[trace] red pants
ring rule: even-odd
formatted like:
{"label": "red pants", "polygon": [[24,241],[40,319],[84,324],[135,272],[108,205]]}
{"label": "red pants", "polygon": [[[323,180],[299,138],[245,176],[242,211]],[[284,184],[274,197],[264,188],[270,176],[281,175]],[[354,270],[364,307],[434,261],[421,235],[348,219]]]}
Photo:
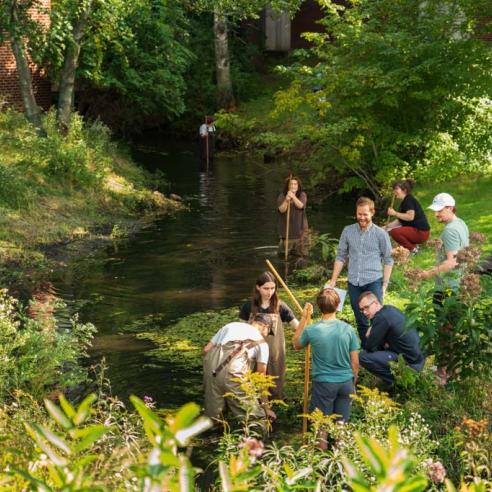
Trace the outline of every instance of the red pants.
{"label": "red pants", "polygon": [[414,227],[408,226],[402,226],[391,230],[389,233],[392,238],[398,243],[407,249],[411,251],[415,248],[416,244],[421,244],[428,240],[430,233],[430,231],[419,230]]}

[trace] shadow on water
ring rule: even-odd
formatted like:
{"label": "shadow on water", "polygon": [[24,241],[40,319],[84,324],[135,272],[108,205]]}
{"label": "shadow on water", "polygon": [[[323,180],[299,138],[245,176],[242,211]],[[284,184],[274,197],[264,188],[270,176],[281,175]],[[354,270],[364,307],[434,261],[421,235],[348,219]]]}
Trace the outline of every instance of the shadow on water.
{"label": "shadow on water", "polygon": [[[191,210],[171,216],[158,219],[141,230],[128,241],[80,260],[72,267],[58,274],[57,287],[72,309],[79,309],[82,321],[92,321],[99,330],[92,353],[95,359],[105,356],[114,393],[124,398],[131,394],[150,395],[163,407],[174,408],[190,400],[201,402],[201,367],[176,364],[165,364],[155,356],[152,344],[135,338],[136,333],[152,330],[165,330],[173,321],[194,312],[238,306],[250,296],[256,276],[266,268],[264,260],[269,259],[283,272],[282,262],[277,258],[276,199],[285,177],[290,171],[288,164],[276,162],[266,164],[251,156],[217,157],[208,174],[202,171],[194,144],[165,140],[153,135],[142,139],[133,149],[134,159],[147,168],[161,170],[169,182],[171,191],[183,197]],[[332,232],[336,237],[348,220],[349,210],[347,206],[336,207],[332,202],[314,207],[308,203],[308,215],[311,227],[322,232]]]}

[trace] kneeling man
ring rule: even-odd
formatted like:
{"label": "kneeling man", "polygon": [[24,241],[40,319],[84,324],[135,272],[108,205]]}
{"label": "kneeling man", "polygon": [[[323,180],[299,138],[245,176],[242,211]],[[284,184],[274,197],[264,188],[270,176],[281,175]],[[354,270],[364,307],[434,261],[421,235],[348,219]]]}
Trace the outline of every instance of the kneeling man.
{"label": "kneeling man", "polygon": [[377,376],[389,385],[393,384],[394,378],[391,373],[389,363],[396,360],[401,353],[408,366],[419,372],[424,366],[425,358],[420,349],[420,337],[414,328],[405,328],[405,315],[396,307],[389,305],[382,306],[376,295],[371,292],[363,292],[359,298],[359,310],[371,321],[371,325],[366,333],[367,340],[365,350],[361,351],[359,357],[361,366]]}
{"label": "kneeling man", "polygon": [[[224,398],[225,393],[241,396],[240,383],[232,379],[243,377],[249,370],[266,374],[269,355],[269,348],[265,338],[269,333],[272,327],[272,321],[271,317],[262,313],[257,313],[250,323],[240,322],[229,323],[219,330],[204,348],[204,368],[205,414],[216,421],[219,420],[227,405],[234,417],[244,417],[245,411],[238,398],[229,396]],[[249,409],[249,416],[259,420],[267,416],[275,419],[275,414],[270,409],[265,412],[259,402],[255,402],[253,410]]]}

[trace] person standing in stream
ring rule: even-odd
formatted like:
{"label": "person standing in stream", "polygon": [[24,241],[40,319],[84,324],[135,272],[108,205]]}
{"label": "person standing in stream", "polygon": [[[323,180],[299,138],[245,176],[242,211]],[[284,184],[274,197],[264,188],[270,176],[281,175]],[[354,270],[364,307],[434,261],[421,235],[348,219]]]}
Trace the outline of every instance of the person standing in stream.
{"label": "person standing in stream", "polygon": [[294,330],[299,323],[289,306],[279,299],[277,293],[277,284],[273,275],[269,272],[264,272],[257,278],[252,299],[243,305],[238,318],[249,323],[257,313],[265,313],[272,319],[272,327],[268,335],[265,337],[269,347],[269,357],[267,370],[267,374],[276,377],[275,382],[275,386],[271,391],[271,395],[272,399],[284,399],[283,391],[285,379],[285,361],[286,357],[285,336],[283,323],[289,323]]}
{"label": "person standing in stream", "polygon": [[302,185],[299,177],[288,177],[285,183],[283,192],[277,197],[277,208],[279,216],[278,223],[278,229],[280,238],[279,249],[279,255],[285,254],[285,243],[287,232],[287,215],[289,218],[288,255],[303,256],[307,255],[307,239],[308,223],[306,213],[307,195],[302,189]]}

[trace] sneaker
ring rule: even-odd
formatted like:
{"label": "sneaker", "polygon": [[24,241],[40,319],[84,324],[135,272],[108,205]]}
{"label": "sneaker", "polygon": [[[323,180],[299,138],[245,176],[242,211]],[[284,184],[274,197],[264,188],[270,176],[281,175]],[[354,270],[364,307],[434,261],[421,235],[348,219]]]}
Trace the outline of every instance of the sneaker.
{"label": "sneaker", "polygon": [[419,251],[419,249],[417,245],[412,251],[411,249],[411,254],[414,255],[418,253]]}

